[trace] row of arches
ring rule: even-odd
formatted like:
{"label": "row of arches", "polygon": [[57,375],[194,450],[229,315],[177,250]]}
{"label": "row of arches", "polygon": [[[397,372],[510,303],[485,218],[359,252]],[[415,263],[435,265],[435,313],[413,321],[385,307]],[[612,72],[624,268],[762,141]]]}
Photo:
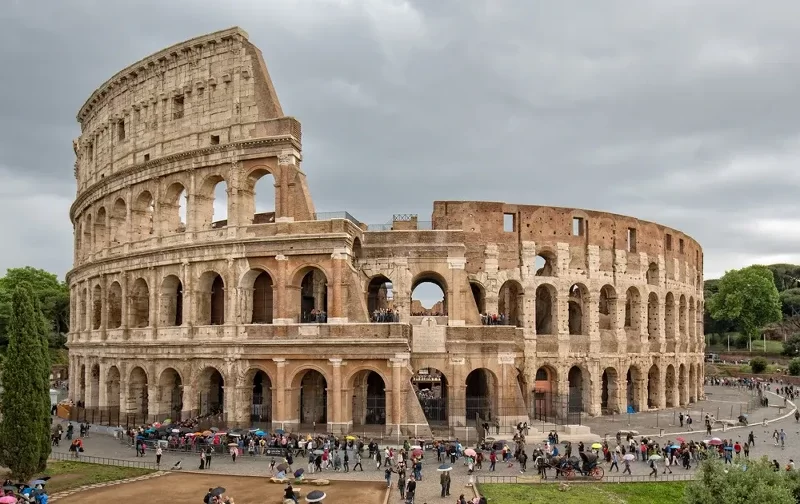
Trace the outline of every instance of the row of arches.
{"label": "row of arches", "polygon": [[[230,191],[228,183],[222,175],[212,174],[203,179],[198,185],[199,189],[194,194],[190,194],[188,185],[178,181],[174,181],[158,188],[155,192],[150,189],[143,189],[131,195],[129,200],[121,195],[108,204],[101,204],[86,210],[75,220],[75,247],[78,257],[84,257],[90,253],[131,242],[145,240],[155,235],[168,235],[182,233],[189,229],[199,230],[220,228],[227,225],[229,209]],[[251,171],[246,175],[244,187],[237,191],[237,196],[246,224],[275,222],[275,180],[270,171],[261,167]]]}

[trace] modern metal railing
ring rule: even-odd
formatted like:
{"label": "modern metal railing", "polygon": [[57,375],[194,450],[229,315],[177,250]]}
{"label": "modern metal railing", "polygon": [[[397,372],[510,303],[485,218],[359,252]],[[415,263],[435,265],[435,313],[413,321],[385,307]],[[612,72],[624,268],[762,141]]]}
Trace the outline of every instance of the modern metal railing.
{"label": "modern metal railing", "polygon": [[71,453],[53,452],[49,455],[51,460],[60,461],[69,461],[86,463],[104,465],[155,470],[159,469],[154,462],[149,462],[133,460],[128,460],[82,455],[76,457]]}

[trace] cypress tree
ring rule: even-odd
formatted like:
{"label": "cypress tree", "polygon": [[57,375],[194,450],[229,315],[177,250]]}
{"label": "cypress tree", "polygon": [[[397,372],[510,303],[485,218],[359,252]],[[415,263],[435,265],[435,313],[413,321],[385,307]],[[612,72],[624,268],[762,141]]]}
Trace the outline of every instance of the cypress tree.
{"label": "cypress tree", "polygon": [[[39,336],[40,351],[41,358],[39,367],[40,371],[41,389],[41,395],[40,399],[44,413],[43,412],[42,418],[39,460],[37,467],[37,473],[45,470],[52,448],[50,437],[52,422],[50,412],[51,408],[49,391],[50,389],[50,376],[51,368],[49,346],[49,336],[52,328],[50,327],[51,323],[44,315],[39,297],[34,295],[34,309],[39,318],[41,326]],[[31,292],[33,292],[32,285]]]}
{"label": "cypress tree", "polygon": [[3,416],[0,426],[0,462],[11,470],[13,477],[26,481],[36,473],[40,466],[43,430],[46,420],[49,424],[49,407],[46,411],[42,402],[42,381],[41,314],[36,311],[33,290],[29,284],[24,283],[17,286],[12,295],[12,312],[9,322],[8,333],[9,339],[2,379],[3,392],[0,398],[0,410]]}

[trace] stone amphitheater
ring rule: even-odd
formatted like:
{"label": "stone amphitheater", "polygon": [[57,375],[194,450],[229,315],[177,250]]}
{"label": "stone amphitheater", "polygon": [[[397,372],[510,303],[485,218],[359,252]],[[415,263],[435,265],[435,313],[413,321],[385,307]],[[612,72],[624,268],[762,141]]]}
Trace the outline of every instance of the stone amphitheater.
{"label": "stone amphitheater", "polygon": [[[271,428],[427,434],[440,430],[462,436],[486,420],[508,429],[519,421],[577,424],[582,416],[676,407],[701,399],[704,371],[702,250],[698,243],[678,230],[620,215],[587,210],[473,201],[435,201],[430,222],[399,213],[386,225],[366,225],[347,212],[317,213],[302,166],[300,121],[284,114],[261,54],[241,28],[231,28],[174,45],[125,68],[95,90],[78,112],[81,135],[74,142],[77,195],[69,214],[74,227],[74,267],[67,276],[71,294],[70,399],[105,418],[133,415],[144,419],[215,417],[228,425],[245,426],[260,422]],[[423,283],[440,287],[443,296],[435,310],[419,311],[414,292]],[[269,201],[267,211],[257,208],[257,191]]]}

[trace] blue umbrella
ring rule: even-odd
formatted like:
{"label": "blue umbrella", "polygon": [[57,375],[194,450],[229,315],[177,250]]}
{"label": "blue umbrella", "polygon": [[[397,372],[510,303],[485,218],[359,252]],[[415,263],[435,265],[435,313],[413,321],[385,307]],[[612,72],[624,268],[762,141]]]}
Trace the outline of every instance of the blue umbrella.
{"label": "blue umbrella", "polygon": [[680,445],[675,444],[670,447],[670,448],[674,450],[675,449],[679,449],[681,448]]}
{"label": "blue umbrella", "polygon": [[442,464],[436,469],[439,471],[443,472],[452,470],[452,466],[446,464]]}
{"label": "blue umbrella", "polygon": [[733,447],[731,446],[727,446],[723,449],[726,451],[733,451]]}
{"label": "blue umbrella", "polygon": [[282,435],[286,432],[282,429],[278,429],[274,431],[276,432],[275,433],[279,435]]}
{"label": "blue umbrella", "polygon": [[256,430],[254,434],[257,436],[264,436],[265,434],[265,432],[261,430]]}
{"label": "blue umbrella", "polygon": [[301,477],[303,475],[304,471],[304,469],[303,468],[299,468],[294,472],[294,476],[297,478]]}
{"label": "blue umbrella", "polygon": [[325,493],[319,490],[315,490],[311,492],[306,496],[306,501],[310,503],[314,503],[321,502],[325,499],[326,495]]}

